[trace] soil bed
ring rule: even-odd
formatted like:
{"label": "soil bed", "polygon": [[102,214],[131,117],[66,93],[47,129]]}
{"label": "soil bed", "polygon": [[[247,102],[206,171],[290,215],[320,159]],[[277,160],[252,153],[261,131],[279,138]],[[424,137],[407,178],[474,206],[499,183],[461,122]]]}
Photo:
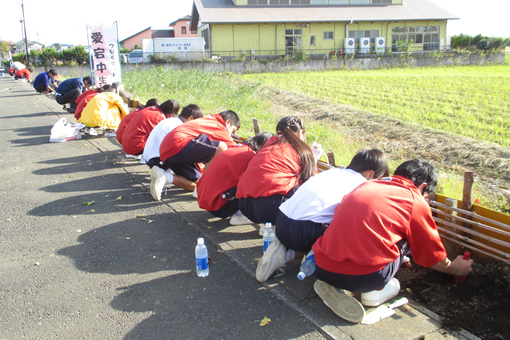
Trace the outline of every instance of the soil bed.
{"label": "soil bed", "polygon": [[473,270],[466,280],[454,285],[453,277],[433,270],[424,268],[411,261],[408,265],[401,268],[396,275],[401,285],[401,292],[399,296],[404,296],[413,301],[440,315],[442,325],[454,330],[462,328],[483,339],[510,339],[510,267],[504,263],[473,257],[474,261]]}

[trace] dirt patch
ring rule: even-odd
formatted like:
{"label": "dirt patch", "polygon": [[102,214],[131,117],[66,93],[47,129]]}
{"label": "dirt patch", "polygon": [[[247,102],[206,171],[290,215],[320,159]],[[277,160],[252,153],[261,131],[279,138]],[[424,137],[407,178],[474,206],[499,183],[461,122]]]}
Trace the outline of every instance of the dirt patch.
{"label": "dirt patch", "polygon": [[433,270],[424,268],[411,262],[399,270],[396,276],[401,285],[401,292],[400,296],[404,296],[416,302],[439,315],[443,326],[453,329],[462,328],[484,339],[510,339],[510,308],[510,267],[501,262],[471,257],[475,260],[472,272],[465,281],[457,284],[453,284],[453,276],[443,274]]}
{"label": "dirt patch", "polygon": [[510,205],[510,149],[496,145],[437,131],[414,124],[404,123],[398,120],[359,110],[346,105],[340,105],[319,99],[267,87],[263,91],[271,98],[275,106],[279,107],[278,112],[285,112],[308,119],[320,120],[325,124],[347,131],[353,140],[360,140],[365,141],[367,145],[376,145],[386,153],[389,158],[400,159],[420,158],[432,161],[438,168],[450,171],[454,171],[462,175],[464,171],[474,171],[480,188],[484,196],[495,203],[502,198],[507,201],[507,207]]}

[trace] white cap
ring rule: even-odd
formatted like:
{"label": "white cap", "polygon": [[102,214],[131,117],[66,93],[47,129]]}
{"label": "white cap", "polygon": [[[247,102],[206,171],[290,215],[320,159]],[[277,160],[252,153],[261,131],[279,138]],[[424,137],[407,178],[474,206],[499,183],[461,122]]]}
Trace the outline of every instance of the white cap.
{"label": "white cap", "polygon": [[270,222],[266,222],[266,226],[265,224],[266,228],[272,228],[272,223]]}
{"label": "white cap", "polygon": [[198,238],[197,242],[200,246],[200,244],[204,244],[204,238]]}

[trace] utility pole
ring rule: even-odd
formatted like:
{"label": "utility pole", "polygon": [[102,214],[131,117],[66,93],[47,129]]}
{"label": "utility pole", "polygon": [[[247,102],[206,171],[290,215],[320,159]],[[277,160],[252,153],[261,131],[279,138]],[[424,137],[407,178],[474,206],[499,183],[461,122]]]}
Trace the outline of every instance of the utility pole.
{"label": "utility pole", "polygon": [[23,0],[21,0],[21,4],[22,10],[23,19],[22,21],[25,38],[26,54],[26,66],[29,67],[30,65],[29,50],[28,52],[29,48],[26,31],[26,22],[24,14],[24,7]]}

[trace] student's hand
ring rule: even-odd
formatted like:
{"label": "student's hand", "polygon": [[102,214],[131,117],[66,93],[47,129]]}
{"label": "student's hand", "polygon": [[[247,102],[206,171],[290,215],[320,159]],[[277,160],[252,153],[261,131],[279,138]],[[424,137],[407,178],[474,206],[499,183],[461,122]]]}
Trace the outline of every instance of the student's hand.
{"label": "student's hand", "polygon": [[458,255],[452,263],[453,270],[455,271],[454,275],[463,276],[467,276],[472,270],[473,260],[471,259],[467,260],[466,261],[462,255]]}
{"label": "student's hand", "polygon": [[314,142],[311,148],[314,155],[315,161],[318,161],[320,158],[324,153],[323,149],[322,148],[321,144]]}

